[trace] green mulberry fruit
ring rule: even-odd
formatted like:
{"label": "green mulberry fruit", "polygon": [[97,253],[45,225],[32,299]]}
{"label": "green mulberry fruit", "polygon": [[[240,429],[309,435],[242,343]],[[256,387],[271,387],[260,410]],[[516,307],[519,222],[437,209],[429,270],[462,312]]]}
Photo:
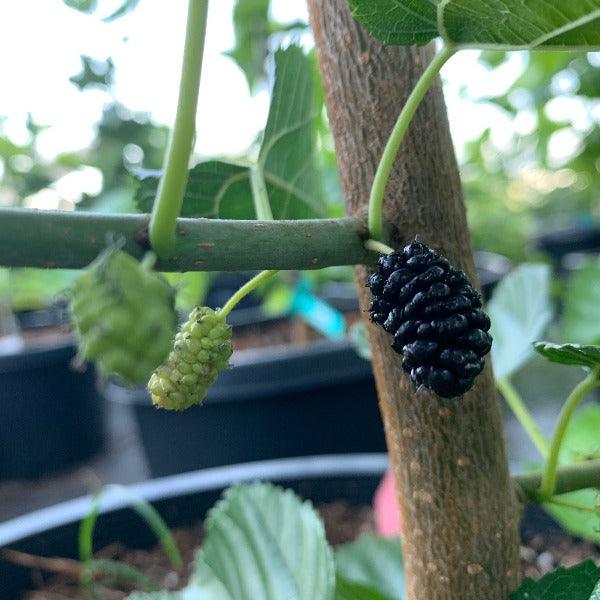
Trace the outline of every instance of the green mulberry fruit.
{"label": "green mulberry fruit", "polygon": [[232,353],[231,328],[220,314],[209,307],[196,307],[191,313],[188,320],[175,337],[175,343],[165,363],[156,369],[148,384],[148,388],[155,406],[170,410],[184,410],[203,401],[211,385],[216,381],[220,372],[228,366],[228,361]]}
{"label": "green mulberry fruit", "polygon": [[140,263],[125,252],[111,248],[99,256],[76,280],[71,299],[70,308],[81,358],[95,362],[101,373],[105,375],[115,374],[132,384],[145,382],[155,368],[163,362],[168,355],[177,326],[173,290],[161,275],[152,271],[147,262]]}

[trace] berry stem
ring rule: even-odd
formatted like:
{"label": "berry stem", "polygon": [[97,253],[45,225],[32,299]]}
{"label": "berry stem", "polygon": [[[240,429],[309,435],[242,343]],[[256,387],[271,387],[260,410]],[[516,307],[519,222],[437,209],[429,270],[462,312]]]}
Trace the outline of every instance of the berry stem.
{"label": "berry stem", "polygon": [[262,168],[262,165],[255,163],[250,167],[250,180],[253,200],[257,219],[265,221],[273,221],[274,219],[270,204]]}
{"label": "berry stem", "polygon": [[540,453],[542,457],[547,458],[549,451],[549,445],[547,440],[540,430],[532,415],[527,408],[522,398],[509,379],[506,378],[495,381],[497,386],[513,413],[524,429],[533,443]]}
{"label": "berry stem", "polygon": [[245,284],[231,296],[222,309],[218,311],[218,315],[224,319],[225,319],[234,307],[246,296],[263,283],[278,273],[278,270],[267,270],[261,272]]}
{"label": "berry stem", "polygon": [[554,433],[552,438],[549,452],[544,469],[539,493],[541,500],[548,500],[554,495],[556,486],[557,471],[561,447],[568,426],[572,416],[586,395],[595,388],[600,386],[600,366],[590,372],[587,377],[576,386],[568,397],[562,410]]}
{"label": "berry stem", "polygon": [[204,49],[208,8],[208,0],[189,0],[186,33],[178,102],[175,120],[164,161],[164,172],[159,184],[149,229],[151,246],[161,258],[172,255],[175,250],[176,238],[176,220],[180,213],[188,177],[189,162],[195,134],[195,122]]}
{"label": "berry stem", "polygon": [[376,252],[380,254],[392,254],[395,250],[389,246],[377,240],[369,239],[364,244],[366,249]]}
{"label": "berry stem", "polygon": [[395,125],[382,155],[371,189],[369,204],[368,224],[371,238],[378,240],[382,238],[383,226],[383,206],[385,190],[399,149],[411,122],[419,106],[444,64],[452,57],[456,50],[452,47],[444,46],[434,58],[422,75],[405,104]]}

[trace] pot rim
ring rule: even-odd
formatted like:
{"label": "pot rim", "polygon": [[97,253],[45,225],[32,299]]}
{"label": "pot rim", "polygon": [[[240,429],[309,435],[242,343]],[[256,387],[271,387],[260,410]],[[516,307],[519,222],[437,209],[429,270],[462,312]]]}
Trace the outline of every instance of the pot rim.
{"label": "pot rim", "polygon": [[[384,453],[322,455],[252,462],[200,470],[150,480],[126,486],[132,495],[151,502],[226,488],[233,484],[257,481],[270,481],[275,483],[283,481],[351,476],[383,476],[389,464],[388,454]],[[15,543],[21,540],[81,520],[89,513],[94,496],[87,495],[26,514],[0,524],[0,548]],[[129,507],[131,503],[118,491],[108,491],[102,500],[99,515]]]}

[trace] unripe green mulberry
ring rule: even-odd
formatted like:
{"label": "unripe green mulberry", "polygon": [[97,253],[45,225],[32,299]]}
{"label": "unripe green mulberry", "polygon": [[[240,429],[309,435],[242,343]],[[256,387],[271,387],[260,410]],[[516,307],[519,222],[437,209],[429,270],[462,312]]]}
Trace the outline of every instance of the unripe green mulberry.
{"label": "unripe green mulberry", "polygon": [[196,307],[191,313],[188,320],[175,337],[175,343],[165,363],[156,369],[148,384],[148,388],[155,406],[171,410],[184,410],[203,401],[211,385],[216,381],[220,372],[228,366],[228,361],[232,353],[231,328],[219,314],[209,307]]}
{"label": "unripe green mulberry", "polygon": [[155,368],[163,362],[168,355],[177,325],[177,319],[174,307],[174,292],[162,276],[121,250],[109,249],[95,260],[76,280],[71,299],[70,308],[79,348],[79,356],[95,363],[103,375],[117,374],[129,383],[141,383],[146,381]]}

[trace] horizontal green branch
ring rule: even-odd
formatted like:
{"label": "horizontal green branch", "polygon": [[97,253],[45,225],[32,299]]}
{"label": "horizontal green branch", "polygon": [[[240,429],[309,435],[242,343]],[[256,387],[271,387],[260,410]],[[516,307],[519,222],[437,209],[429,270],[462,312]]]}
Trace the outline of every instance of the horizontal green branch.
{"label": "horizontal green branch", "polygon": [[[159,260],[156,266],[157,270],[170,271],[308,270],[337,265],[373,264],[377,255],[365,249],[363,244],[368,235],[366,227],[358,218],[334,219],[281,221],[246,221],[203,219],[178,219],[176,247],[172,257]],[[141,258],[149,248],[148,235],[149,215],[122,215],[17,209],[0,209],[0,266],[78,269],[87,266],[109,243],[118,242],[131,255]]]}
{"label": "horizontal green branch", "polygon": [[[592,460],[573,465],[562,466],[558,468],[557,473],[556,485],[554,494],[558,495],[583,489],[590,488],[600,488],[600,460]],[[539,489],[542,481],[542,472],[533,472],[515,476],[514,481],[517,486],[517,490],[522,500],[536,502],[540,501]]]}

